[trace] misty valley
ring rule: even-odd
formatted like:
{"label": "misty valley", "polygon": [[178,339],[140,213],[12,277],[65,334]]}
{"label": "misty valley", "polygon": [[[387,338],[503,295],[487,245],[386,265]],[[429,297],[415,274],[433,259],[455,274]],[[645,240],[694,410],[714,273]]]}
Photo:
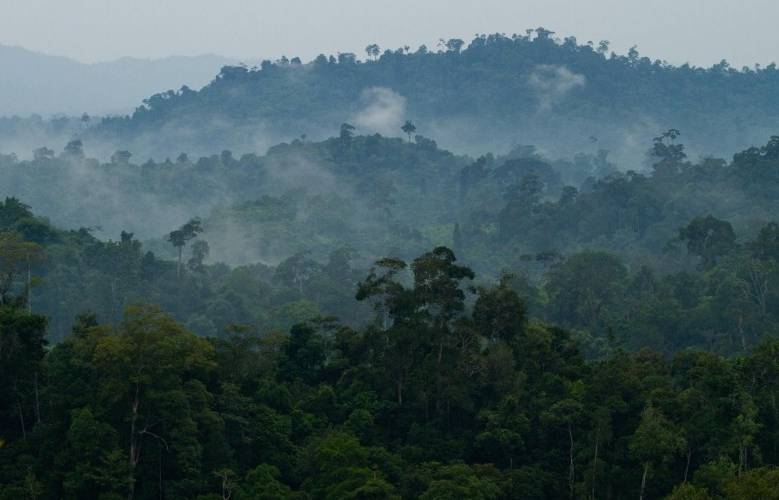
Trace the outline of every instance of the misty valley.
{"label": "misty valley", "polygon": [[128,115],[73,114],[47,117],[16,112],[0,118],[0,499],[428,499],[665,498],[677,500],[779,499],[779,76],[776,66],[735,69],[725,62],[706,68],[648,59],[633,48],[623,56],[609,50],[609,42],[585,43],[539,28],[520,35],[477,35],[472,41],[442,40],[436,48],[384,50],[374,43],[360,56],[349,53],[224,66],[208,85],[153,94]]}

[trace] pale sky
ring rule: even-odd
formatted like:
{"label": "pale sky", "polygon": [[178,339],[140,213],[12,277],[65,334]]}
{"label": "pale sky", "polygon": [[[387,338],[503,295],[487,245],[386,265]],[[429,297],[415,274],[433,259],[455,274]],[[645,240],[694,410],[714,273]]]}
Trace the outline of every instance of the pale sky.
{"label": "pale sky", "polygon": [[562,36],[574,35],[582,42],[609,39],[614,50],[623,53],[635,43],[642,54],[674,63],[688,62],[708,66],[724,58],[736,66],[765,64],[779,59],[778,0],[464,0],[252,0],[0,0],[0,44],[16,45],[44,53],[63,55],[86,62],[104,61],[126,56],[148,58],[209,53],[248,59],[301,56],[306,61],[320,53],[355,52],[362,56],[365,45],[376,42],[384,49],[426,44],[433,49],[438,38],[461,38],[468,41],[477,33],[523,33],[526,28],[543,26]]}

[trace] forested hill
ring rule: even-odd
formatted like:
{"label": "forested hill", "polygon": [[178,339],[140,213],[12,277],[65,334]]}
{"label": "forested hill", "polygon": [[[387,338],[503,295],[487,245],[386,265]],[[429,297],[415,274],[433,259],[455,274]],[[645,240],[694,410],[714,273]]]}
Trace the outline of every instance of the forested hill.
{"label": "forested hill", "polygon": [[459,152],[505,151],[512,144],[533,144],[566,154],[594,144],[630,158],[643,139],[661,129],[682,128],[692,149],[718,155],[745,148],[771,135],[769,126],[779,118],[779,72],[774,65],[736,70],[724,62],[707,69],[673,65],[641,56],[635,48],[623,56],[609,51],[607,42],[581,44],[571,37],[560,40],[547,30],[538,29],[521,36],[481,35],[467,44],[453,39],[436,48],[385,50],[369,45],[364,61],[353,54],[323,55],[305,64],[297,58],[266,61],[258,68],[224,67],[217,77],[199,92],[187,88],[153,95],[129,117],[106,119],[93,133],[119,147],[163,157],[185,150],[191,153],[213,153],[225,148],[238,152],[256,151],[275,143],[305,134],[312,138],[331,135],[342,122],[350,122],[362,133],[399,133],[399,126],[409,118],[422,133]]}
{"label": "forested hill", "polygon": [[[117,322],[126,304],[152,300],[196,333],[215,336],[231,323],[254,325],[262,331],[287,328],[298,320],[332,314],[353,325],[366,316],[352,304],[355,283],[375,261],[386,256],[409,260],[438,245],[451,247],[462,262],[491,284],[508,272],[532,315],[579,332],[587,356],[598,357],[617,348],[651,347],[669,353],[692,346],[725,353],[743,352],[779,330],[779,199],[779,137],[733,155],[731,161],[710,158],[689,162],[677,131],[671,130],[651,141],[652,173],[618,173],[606,154],[551,161],[524,147],[504,156],[486,155],[475,160],[442,150],[431,140],[356,136],[345,126],[339,136],[320,142],[298,140],[271,148],[265,156],[220,154],[194,160],[183,154],[174,161],[134,163],[128,151],[117,151],[109,164],[86,157],[81,142],[71,142],[60,155],[41,147],[30,161],[0,155],[0,194],[12,195],[0,209],[0,235],[7,231],[12,257],[19,237],[42,247],[46,259],[31,269],[46,284],[31,296],[35,310],[49,316],[51,339],[63,339],[77,314],[87,310]],[[51,217],[53,225],[32,213]],[[63,233],[54,226],[76,230]]]}
{"label": "forested hill", "polygon": [[370,45],[366,63],[349,54],[309,62],[284,59],[255,69],[228,67],[206,88],[155,95],[129,118],[0,119],[0,499],[194,500],[315,499],[560,499],[777,500],[779,466],[779,105],[777,68],[737,71],[721,65],[705,70],[610,54],[606,43],[583,46],[539,29],[520,37],[477,37],[469,46],[452,39],[439,50],[384,52]]}

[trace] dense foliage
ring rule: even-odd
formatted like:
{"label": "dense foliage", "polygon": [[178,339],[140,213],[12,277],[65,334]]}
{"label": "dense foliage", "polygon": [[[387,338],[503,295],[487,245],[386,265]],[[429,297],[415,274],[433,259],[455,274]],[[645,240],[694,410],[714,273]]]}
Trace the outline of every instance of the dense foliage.
{"label": "dense foliage", "polygon": [[[147,499],[366,498],[777,498],[779,444],[779,135],[724,159],[707,155],[694,160],[675,127],[616,155],[604,149],[622,134],[644,133],[638,114],[654,129],[682,125],[697,146],[718,154],[744,147],[777,117],[776,68],[735,71],[722,64],[707,70],[649,61],[633,50],[626,56],[608,55],[607,43],[581,45],[539,29],[522,36],[478,36],[469,46],[451,39],[437,52],[367,48],[368,62],[347,54],[306,63],[285,58],[257,69],[226,67],[208,87],[153,96],[132,117],[109,119],[0,119],[0,132],[29,130],[28,140],[57,136],[65,146],[60,153],[38,141],[29,159],[0,153],[0,415],[0,498]],[[512,143],[520,126],[528,143],[555,137],[558,149],[513,145],[506,154],[459,155],[438,147],[455,130],[459,146]],[[257,144],[265,126],[277,137],[297,137],[256,155]],[[171,159],[135,162],[160,152]]]}
{"label": "dense foliage", "polygon": [[0,310],[0,382],[3,404],[0,418],[0,497],[5,498],[377,498],[621,498],[630,496],[685,498],[775,498],[779,418],[775,403],[779,390],[779,342],[763,341],[747,355],[729,360],[707,352],[687,350],[667,359],[652,351],[616,352],[602,361],[588,363],[567,331],[527,318],[525,306],[506,278],[491,288],[472,288],[473,271],[458,264],[452,251],[440,246],[408,263],[394,257],[380,260],[358,286],[356,298],[375,307],[375,321],[357,330],[325,318],[294,325],[288,333],[259,334],[236,324],[219,337],[196,337],[154,306],[131,306],[117,325],[99,324],[93,315],[82,315],[65,341],[46,349],[46,318],[25,311],[25,295],[5,295]]}
{"label": "dense foliage", "polygon": [[164,159],[186,151],[194,155],[211,155],[227,148],[239,154],[255,152],[304,135],[317,140],[328,136],[344,121],[357,125],[361,133],[396,133],[408,118],[421,133],[436,137],[442,145],[457,152],[476,154],[486,151],[506,151],[516,144],[531,144],[569,156],[595,143],[616,153],[621,162],[633,161],[642,138],[663,128],[676,127],[686,131],[696,151],[721,155],[752,145],[774,132],[779,106],[775,91],[779,77],[776,66],[735,69],[725,61],[708,68],[671,64],[640,55],[635,46],[626,54],[610,53],[608,41],[581,43],[571,36],[561,39],[542,27],[519,35],[477,35],[468,45],[461,40],[440,41],[439,46],[385,50],[370,44],[363,59],[350,53],[319,57],[307,63],[295,57],[263,62],[259,67],[225,66],[210,84],[198,90],[186,86],[149,96],[130,116],[56,118],[46,122],[38,117],[0,118],[0,152],[23,154],[40,145],[53,148],[74,137],[86,140],[93,154],[107,159],[115,149],[129,149],[144,158]]}
{"label": "dense foliage", "polygon": [[[711,158],[690,162],[674,129],[656,138],[648,154],[649,171],[620,173],[605,153],[577,156],[572,160],[548,160],[527,146],[502,157],[486,155],[475,160],[450,154],[420,135],[412,142],[375,136],[353,136],[347,126],[342,136],[321,142],[296,141],[272,148],[267,155],[235,158],[228,152],[194,161],[183,155],[175,162],[133,164],[129,152],[117,151],[109,164],[86,158],[81,143],[71,142],[61,154],[40,150],[32,161],[0,158],[7,190],[16,192],[62,225],[86,227],[76,231],[59,231],[15,199],[5,201],[0,230],[15,232],[46,250],[32,267],[46,285],[32,293],[34,309],[50,317],[51,338],[63,339],[76,315],[89,309],[105,321],[118,322],[124,307],[144,298],[157,304],[200,335],[216,335],[231,323],[249,324],[261,330],[284,328],[321,314],[337,316],[354,327],[366,319],[366,308],[354,308],[350,298],[359,276],[386,253],[407,260],[438,244],[449,246],[489,284],[506,272],[516,275],[513,287],[524,297],[532,314],[574,330],[589,357],[605,356],[617,348],[637,349],[648,345],[666,353],[693,346],[728,354],[745,351],[777,327],[776,225],[779,156],[776,139],[734,155],[730,162]],[[197,232],[180,233],[197,215]],[[72,197],[56,196],[61,189],[76,194]],[[97,239],[101,232],[119,238]]]}
{"label": "dense foliage", "polygon": [[771,132],[779,112],[779,102],[774,91],[779,80],[777,67],[732,69],[726,61],[707,69],[687,65],[677,66],[640,56],[635,47],[626,55],[609,53],[608,42],[580,44],[575,38],[556,39],[550,31],[540,28],[521,35],[479,35],[468,44],[453,39],[434,48],[381,50],[374,46],[367,47],[365,61],[349,53],[327,57],[323,55],[304,65],[298,58],[265,61],[259,68],[225,67],[212,83],[198,91],[187,88],[153,95],[130,117],[107,118],[95,131],[95,137],[155,155],[177,155],[171,147],[204,154],[226,147],[243,152],[304,134],[317,138],[329,133],[342,122],[363,118],[363,131],[385,133],[386,120],[371,119],[371,110],[381,110],[392,116],[395,108],[408,115],[395,117],[389,127],[400,127],[409,116],[422,131],[438,137],[445,146],[462,151],[503,150],[517,142],[547,146],[570,153],[584,148],[594,136],[608,149],[632,152],[636,138],[673,125],[687,131],[699,150],[719,154],[745,147]]}

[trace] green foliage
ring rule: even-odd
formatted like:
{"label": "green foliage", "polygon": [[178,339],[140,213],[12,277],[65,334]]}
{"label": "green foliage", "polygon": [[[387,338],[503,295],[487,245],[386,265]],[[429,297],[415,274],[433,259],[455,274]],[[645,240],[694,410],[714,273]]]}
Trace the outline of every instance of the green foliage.
{"label": "green foliage", "polygon": [[767,467],[750,471],[736,479],[733,479],[725,485],[724,489],[727,497],[749,500],[755,500],[759,499],[774,500],[779,498],[779,492],[776,486],[779,479],[779,470],[775,467]]}
{"label": "green foliage", "polygon": [[688,483],[684,483],[674,488],[671,494],[666,497],[666,500],[710,500],[712,498],[706,489]]}
{"label": "green foliage", "polygon": [[[75,498],[376,498],[552,498],[599,495],[607,491],[623,496],[641,495],[674,498],[771,498],[775,487],[775,407],[779,386],[779,346],[768,340],[740,358],[728,359],[712,353],[682,351],[670,359],[648,350],[632,353],[621,351],[587,363],[576,340],[565,330],[526,317],[525,304],[510,287],[508,276],[494,287],[467,287],[476,275],[441,246],[415,259],[410,267],[395,257],[381,260],[358,286],[358,298],[376,303],[376,321],[355,329],[322,318],[293,326],[289,334],[257,333],[248,327],[233,326],[220,338],[197,337],[155,306],[131,306],[116,326],[98,324],[94,315],[80,316],[70,335],[47,352],[44,348],[45,318],[25,311],[23,302],[0,307],[3,398],[13,404],[0,412],[0,497]],[[605,260],[628,292],[633,286],[621,262]],[[325,268],[342,269],[346,261],[334,256]],[[600,254],[584,254],[581,262],[604,260]]]}
{"label": "green foliage", "polygon": [[705,218],[701,217],[696,218],[685,227],[679,230],[679,239],[686,242],[687,248],[690,253],[699,256],[702,260],[703,269],[709,269],[715,264],[717,259],[733,250],[735,243],[736,237],[732,227],[728,222],[719,220],[709,215]]}
{"label": "green foliage", "polygon": [[[439,150],[433,142],[418,135],[415,142],[359,135],[345,123],[340,137],[320,142],[295,141],[272,148],[266,156],[233,157],[229,151],[207,158],[136,166],[125,153],[102,165],[83,156],[83,145],[72,143],[60,157],[40,150],[32,162],[0,158],[20,187],[77,171],[114,179],[129,199],[168,186],[157,194],[189,208],[205,206],[234,190],[238,199],[178,228],[179,218],[159,232],[170,238],[142,243],[132,233],[122,230],[118,241],[97,239],[91,230],[61,231],[13,197],[0,204],[0,401],[0,496],[4,498],[469,498],[652,497],[691,498],[768,496],[779,459],[779,343],[779,238],[776,223],[776,141],[735,155],[732,161],[689,161],[674,129],[654,140],[652,174],[616,173],[605,153],[549,162],[530,146],[473,161]],[[285,189],[301,178],[312,179],[309,190]],[[445,57],[458,58],[465,52],[455,42]],[[360,65],[345,56],[337,66]],[[443,245],[451,238],[458,254]]]}
{"label": "green foliage", "polygon": [[[304,64],[293,64],[288,58],[263,62],[258,68],[224,67],[211,83],[197,92],[185,87],[151,96],[130,116],[103,119],[84,134],[87,142],[100,138],[147,156],[174,157],[183,150],[204,153],[227,147],[237,151],[254,151],[258,137],[270,135],[276,142],[305,134],[312,137],[337,127],[361,111],[363,90],[378,87],[390,89],[404,97],[416,124],[440,124],[449,144],[474,150],[505,149],[516,140],[517,124],[534,124],[523,128],[522,136],[533,143],[549,147],[553,136],[588,147],[593,138],[612,151],[624,145],[625,133],[647,133],[634,117],[641,116],[641,123],[672,123],[703,149],[720,154],[744,145],[742,141],[775,125],[778,101],[771,90],[777,79],[776,65],[738,70],[724,61],[711,67],[677,66],[640,55],[634,46],[626,55],[608,51],[608,44],[579,43],[575,37],[557,37],[547,29],[539,28],[515,34],[481,34],[469,41],[454,39],[440,42],[438,50],[398,48],[383,51],[374,43],[365,48],[369,61],[358,61],[354,54],[322,55]],[[661,137],[664,144],[679,135],[673,128]],[[758,149],[754,156],[771,155]]]}

